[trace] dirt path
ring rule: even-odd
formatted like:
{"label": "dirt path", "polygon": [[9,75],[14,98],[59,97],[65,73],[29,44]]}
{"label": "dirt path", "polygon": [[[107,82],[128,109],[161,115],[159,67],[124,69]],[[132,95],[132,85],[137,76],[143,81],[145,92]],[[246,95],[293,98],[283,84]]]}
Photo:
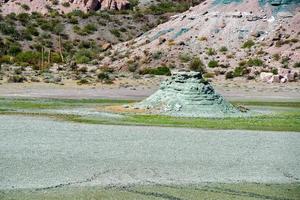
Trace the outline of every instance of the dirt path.
{"label": "dirt path", "polygon": [[0,116],[0,189],[19,188],[43,188],[62,187],[68,185],[76,186],[89,185],[116,185],[157,183],[170,184],[185,184],[207,182],[234,182],[238,181],[280,183],[300,182],[300,133],[247,131],[232,131],[172,128],[96,125],[79,124],[66,122],[54,121],[44,118],[39,118],[15,116]]}
{"label": "dirt path", "polygon": [[[117,84],[113,85],[99,85],[91,86],[93,85],[79,86],[74,83],[68,83],[64,85],[60,85],[40,83],[24,83],[20,84],[6,83],[0,85],[0,97],[18,97],[29,98],[33,97],[44,98],[70,98],[74,99],[91,98],[127,99],[132,99],[141,100],[155,92],[159,86],[159,80],[153,80],[151,83],[149,80],[145,81],[139,80],[139,81],[130,81],[130,87],[125,88]],[[228,82],[214,82],[213,84],[216,90],[228,99],[231,100],[247,100],[270,101],[300,101],[300,83],[296,82],[287,84],[269,84],[257,82],[226,81]]]}

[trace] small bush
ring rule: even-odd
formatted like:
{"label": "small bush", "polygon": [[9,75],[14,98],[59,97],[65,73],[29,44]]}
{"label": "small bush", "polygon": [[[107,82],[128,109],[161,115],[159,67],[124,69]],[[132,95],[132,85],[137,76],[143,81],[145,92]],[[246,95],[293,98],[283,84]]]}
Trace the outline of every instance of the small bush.
{"label": "small bush", "polygon": [[297,63],[294,63],[293,67],[296,68],[300,68],[300,62],[295,62]]}
{"label": "small bush", "polygon": [[216,55],[216,51],[212,48],[208,48],[207,51],[207,55],[212,56],[212,55]]}
{"label": "small bush", "polygon": [[263,66],[264,63],[261,59],[257,58],[253,58],[255,59],[250,58],[247,62],[247,65],[251,67],[254,66]]}
{"label": "small bush", "polygon": [[236,77],[242,76],[246,74],[247,74],[247,69],[245,67],[239,66],[235,68],[233,72],[233,76]]}
{"label": "small bush", "polygon": [[20,75],[12,75],[14,76],[10,76],[8,80],[8,82],[15,83],[20,83],[25,81],[26,79],[24,76]]}
{"label": "small bush", "polygon": [[279,61],[280,59],[280,55],[278,53],[273,55],[273,58],[275,61]]}
{"label": "small bush", "polygon": [[212,61],[209,61],[208,66],[210,68],[214,68],[219,66],[219,65],[218,61],[214,60],[210,60]]}
{"label": "small bush", "polygon": [[191,60],[191,56],[187,53],[182,53],[184,54],[180,54],[179,57],[180,61],[183,63],[189,62]]}
{"label": "small bush", "polygon": [[24,10],[29,11],[30,9],[30,7],[26,4],[22,4],[21,6]]}
{"label": "small bush", "polygon": [[160,59],[162,57],[163,53],[164,52],[158,51],[156,53],[155,51],[152,55],[152,58],[156,60]]}
{"label": "small bush", "polygon": [[242,48],[246,48],[250,49],[251,47],[255,45],[255,42],[252,40],[247,40],[242,46]]}
{"label": "small bush", "polygon": [[190,70],[194,71],[198,71],[199,72],[204,73],[205,69],[204,71],[204,65],[202,61],[201,61],[199,57],[194,57],[190,63],[190,67],[189,65]]}
{"label": "small bush", "polygon": [[171,75],[171,72],[169,68],[165,66],[160,66],[162,67],[152,68],[145,68],[141,70],[140,71],[139,73],[143,75],[146,74],[160,75],[164,75],[169,76]]}
{"label": "small bush", "polygon": [[115,29],[111,29],[110,31],[115,37],[120,38],[121,36],[121,34],[119,30]]}
{"label": "small bush", "polygon": [[70,7],[70,3],[68,2],[64,2],[63,1],[62,6],[66,7]]}
{"label": "small bush", "polygon": [[19,53],[16,57],[16,61],[19,62],[24,63],[30,65],[38,65],[39,63],[40,57],[41,59],[41,54],[39,52],[31,51],[27,51]]}
{"label": "small bush", "polygon": [[224,46],[223,46],[220,48],[220,52],[224,52],[223,53],[228,51],[228,48]]}
{"label": "small bush", "polygon": [[226,71],[225,77],[226,79],[230,79],[234,78],[234,72],[232,71],[228,71],[227,73]]}

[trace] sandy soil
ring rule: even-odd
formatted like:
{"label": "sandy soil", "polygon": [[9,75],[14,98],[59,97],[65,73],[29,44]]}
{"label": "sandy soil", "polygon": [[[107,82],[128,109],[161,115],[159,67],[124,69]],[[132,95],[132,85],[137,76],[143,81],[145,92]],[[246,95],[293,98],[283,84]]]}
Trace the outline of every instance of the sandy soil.
{"label": "sandy soil", "polygon": [[73,186],[146,184],[150,183],[173,184],[194,184],[206,182],[223,182],[228,183],[240,181],[270,183],[284,183],[299,182],[300,174],[300,134],[288,132],[232,131],[177,128],[92,125],[55,121],[43,118],[12,116],[0,116],[0,189],[19,188],[40,188]]}
{"label": "sandy soil", "polygon": [[[23,83],[19,84],[15,83],[6,83],[0,84],[0,96],[5,97],[23,97],[28,98],[32,97],[53,98],[72,98],[76,99],[89,98],[129,99],[135,99],[140,100],[150,95],[156,91],[160,82],[164,77],[160,78],[136,80],[128,79],[121,80],[112,85],[100,85],[102,84],[80,86],[73,82],[65,82],[65,85],[61,85],[41,83]],[[269,84],[255,81],[245,82],[244,80],[226,81],[219,80],[212,83],[217,91],[230,100],[250,100],[273,101],[300,101],[300,82],[293,82],[286,84]]]}

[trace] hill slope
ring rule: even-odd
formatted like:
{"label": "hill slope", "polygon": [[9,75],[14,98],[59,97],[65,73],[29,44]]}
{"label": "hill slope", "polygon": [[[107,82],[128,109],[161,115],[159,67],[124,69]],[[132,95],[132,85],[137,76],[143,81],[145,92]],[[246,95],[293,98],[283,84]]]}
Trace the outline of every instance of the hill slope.
{"label": "hill slope", "polygon": [[173,16],[171,20],[151,30],[134,40],[114,46],[113,54],[124,59],[119,59],[109,56],[102,61],[102,64],[112,66],[120,70],[129,70],[134,71],[133,65],[140,69],[143,68],[163,66],[171,68],[186,68],[190,67],[208,71],[210,76],[229,73],[228,77],[247,75],[249,79],[253,78],[261,72],[276,72],[280,67],[288,68],[299,67],[300,53],[300,45],[299,41],[300,27],[300,1],[214,1],[210,0],[190,9],[189,11]]}

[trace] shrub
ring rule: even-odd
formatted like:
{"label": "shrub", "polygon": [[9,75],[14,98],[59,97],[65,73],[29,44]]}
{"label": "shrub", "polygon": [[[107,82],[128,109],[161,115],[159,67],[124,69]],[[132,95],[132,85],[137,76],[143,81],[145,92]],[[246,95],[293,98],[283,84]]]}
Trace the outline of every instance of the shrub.
{"label": "shrub", "polygon": [[8,80],[8,82],[19,83],[20,83],[26,80],[26,78],[24,76],[20,75],[12,75],[14,76],[10,76]]}
{"label": "shrub", "polygon": [[88,24],[83,27],[83,31],[89,34],[93,33],[93,32],[97,31],[97,27],[93,24]]}
{"label": "shrub", "polygon": [[209,68],[213,68],[218,67],[219,64],[218,61],[214,60],[210,60],[212,61],[209,61],[208,66]]}
{"label": "shrub", "polygon": [[40,58],[41,58],[41,54],[39,52],[31,51],[23,51],[25,52],[20,52],[16,57],[16,61],[18,62],[25,63],[25,65],[38,65]]}
{"label": "shrub", "polygon": [[280,55],[278,53],[273,55],[273,58],[275,61],[279,61],[280,59]]}
{"label": "shrub", "polygon": [[119,38],[121,37],[121,32],[120,34],[119,30],[115,29],[113,29],[109,31],[116,37]]}
{"label": "shrub", "polygon": [[262,66],[264,63],[261,59],[257,58],[252,59],[251,57],[247,62],[247,65],[251,67],[254,66]]}
{"label": "shrub", "polygon": [[163,53],[160,51],[156,51],[158,52],[154,52],[152,55],[152,58],[156,60],[160,59],[162,57]]}
{"label": "shrub", "polygon": [[300,62],[295,62],[297,63],[294,63],[293,67],[296,68],[300,68]]}
{"label": "shrub", "polygon": [[0,56],[0,64],[4,63],[11,64],[13,61],[13,57],[12,57],[8,55],[2,55],[4,56]]}
{"label": "shrub", "polygon": [[242,48],[246,48],[250,49],[251,47],[255,45],[255,42],[252,40],[247,40],[242,46]]}
{"label": "shrub", "polygon": [[216,54],[216,51],[212,48],[208,48],[207,53],[207,55],[211,56]]}
{"label": "shrub", "polygon": [[68,2],[64,2],[63,1],[62,6],[66,7],[70,7],[70,3]]}
{"label": "shrub", "polygon": [[184,54],[180,54],[179,57],[180,61],[184,63],[189,62],[191,59],[190,55],[187,53],[182,53]]}
{"label": "shrub", "polygon": [[145,68],[141,70],[140,71],[139,73],[143,75],[146,74],[160,75],[164,75],[169,76],[171,75],[171,72],[169,68],[165,66],[160,66],[162,67],[152,68]]}
{"label": "shrub", "polygon": [[30,9],[30,7],[26,4],[22,4],[21,6],[24,10],[29,11]]}
{"label": "shrub", "polygon": [[194,71],[198,71],[199,72],[204,73],[204,65],[202,61],[201,61],[199,57],[194,57],[190,63],[190,67],[189,65],[190,70]]}
{"label": "shrub", "polygon": [[220,48],[220,52],[227,52],[228,51],[227,47],[223,46]]}
{"label": "shrub", "polygon": [[226,79],[230,79],[234,78],[234,72],[232,71],[228,71],[227,73],[226,71],[225,77]]}
{"label": "shrub", "polygon": [[75,53],[75,59],[76,63],[82,64],[90,62],[94,56],[92,51],[85,49],[83,49]]}
{"label": "shrub", "polygon": [[242,76],[246,74],[247,74],[247,69],[245,67],[239,66],[235,68],[233,72],[233,76],[236,77]]}
{"label": "shrub", "polygon": [[13,37],[14,38],[18,38],[19,36],[19,34],[16,28],[15,27],[4,22],[0,22],[0,32],[1,30],[2,34],[6,35],[9,35]]}
{"label": "shrub", "polygon": [[25,31],[26,33],[34,36],[38,36],[39,35],[39,31],[35,28],[37,27],[35,27],[31,25],[27,27]]}

